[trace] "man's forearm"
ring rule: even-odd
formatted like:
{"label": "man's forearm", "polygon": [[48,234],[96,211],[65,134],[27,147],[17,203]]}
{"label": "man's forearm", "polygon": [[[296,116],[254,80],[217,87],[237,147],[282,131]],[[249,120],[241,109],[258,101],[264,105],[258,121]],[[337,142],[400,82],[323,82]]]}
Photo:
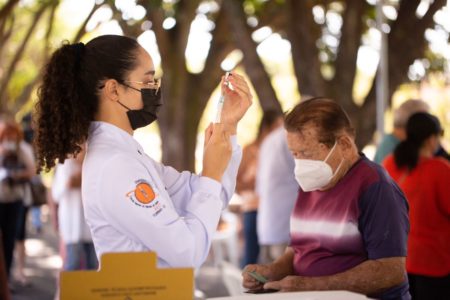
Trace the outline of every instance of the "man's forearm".
{"label": "man's forearm", "polygon": [[400,257],[395,257],[376,260],[368,260],[353,268],[344,272],[329,276],[313,277],[298,277],[295,281],[295,290],[345,290],[352,291],[368,295],[376,294],[392,287],[400,284],[405,280],[404,276],[405,272],[404,258]]}
{"label": "man's forearm", "polygon": [[285,277],[285,276],[292,275],[294,274],[293,265],[293,260],[294,252],[292,248],[288,247],[283,255],[277,259],[270,265],[271,273],[271,280],[279,280]]}

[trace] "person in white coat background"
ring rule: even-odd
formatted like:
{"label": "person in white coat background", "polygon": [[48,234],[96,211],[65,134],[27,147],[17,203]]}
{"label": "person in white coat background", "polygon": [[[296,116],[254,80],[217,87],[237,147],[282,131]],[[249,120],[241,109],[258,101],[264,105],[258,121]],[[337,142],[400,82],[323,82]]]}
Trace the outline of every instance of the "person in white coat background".
{"label": "person in white coat background", "polygon": [[159,267],[199,267],[206,259],[222,209],[226,206],[234,191],[237,172],[242,154],[241,148],[236,143],[236,130],[238,123],[250,106],[252,97],[246,82],[241,75],[234,73],[228,78],[230,89],[222,77],[221,87],[225,100],[221,116],[221,123],[210,125],[206,131],[202,174],[198,175],[187,172],[179,172],[155,161],[145,154],[141,146],[133,137],[133,131],[154,122],[162,104],[160,84],[155,78],[155,67],[149,54],[133,39],[124,36],[106,35],[95,38],[87,43],[65,44],[54,52],[45,70],[37,104],[37,144],[38,167],[42,169],[52,168],[57,160],[62,162],[70,155],[75,155],[81,150],[79,146],[87,140],[87,152],[83,167],[82,194],[86,219],[91,231],[97,256],[110,252],[153,251],[157,254]]}
{"label": "person in white coat background", "polygon": [[89,228],[85,220],[83,209],[81,194],[81,171],[84,155],[84,151],[78,154],[76,158],[67,158],[63,164],[57,164],[52,184],[52,199],[58,206],[58,225],[60,236],[65,248],[65,254],[63,268],[65,271],[69,271],[83,269],[96,269],[98,264]]}
{"label": "person in white coat background", "polygon": [[282,126],[268,135],[261,146],[256,179],[256,190],[259,196],[259,201],[257,225],[258,241],[261,249],[259,259],[260,263],[271,263],[279,257],[283,255],[290,241],[290,215],[295,205],[298,193],[299,186],[295,179],[294,173],[295,165],[294,158],[289,151],[287,143],[286,131]]}

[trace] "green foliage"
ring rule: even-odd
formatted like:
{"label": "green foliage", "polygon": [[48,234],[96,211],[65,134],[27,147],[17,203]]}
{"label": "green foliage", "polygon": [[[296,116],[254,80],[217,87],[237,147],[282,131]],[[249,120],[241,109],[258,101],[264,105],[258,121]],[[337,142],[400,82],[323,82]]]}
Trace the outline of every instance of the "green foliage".
{"label": "green foliage", "polygon": [[[45,34],[47,29],[50,10],[49,8],[38,24],[36,29],[8,84],[9,104],[13,103],[21,94],[23,90],[38,74],[45,61]],[[336,59],[341,33],[331,28],[327,19],[334,14],[342,19],[346,1],[308,1],[317,8],[320,7],[324,10],[325,22],[315,22],[318,35],[318,39],[316,44],[322,68],[322,73],[327,81],[334,77],[334,63]],[[8,66],[23,40],[35,13],[40,7],[58,3],[58,0],[37,0],[33,1],[22,1],[15,8],[12,14],[7,18],[7,25],[11,23],[14,15],[13,35],[6,45],[2,45],[1,62],[0,68],[4,71]],[[286,0],[242,0],[243,7],[247,17],[267,22],[278,22],[285,8]],[[67,15],[61,15],[59,8],[54,22],[52,34],[49,39],[51,52],[58,47],[63,39],[71,40],[79,29],[70,23]],[[135,4],[140,5],[149,10],[163,8],[164,17],[183,18],[183,7],[188,1],[172,0],[137,0]],[[421,58],[427,71],[426,75],[448,73],[448,62],[443,55],[433,52],[429,46]],[[374,27],[376,14],[375,5],[368,4],[362,16],[364,33],[361,42],[364,43],[367,37],[369,29]],[[197,1],[206,8],[196,13],[204,14],[213,22],[222,1],[216,0]],[[280,66],[276,65],[271,61],[263,61],[273,82],[278,80]],[[113,16],[123,26],[133,27],[142,20],[123,20],[124,14],[117,8]],[[258,23],[255,30],[260,26],[271,26],[273,31],[286,38],[286,25],[282,22],[275,25]],[[104,6],[114,8],[116,4],[114,0],[104,0]],[[82,0],[79,5],[93,5],[93,1]],[[97,32],[88,32],[84,38],[96,36]],[[287,96],[286,99],[298,99],[298,94]],[[0,8],[8,1],[0,0]],[[143,19],[150,20],[149,14]],[[372,78],[364,77],[365,82]],[[279,100],[284,103],[283,96]],[[277,89],[277,83],[273,87]],[[339,41],[334,43],[329,41]],[[65,1],[61,1],[63,5]]]}

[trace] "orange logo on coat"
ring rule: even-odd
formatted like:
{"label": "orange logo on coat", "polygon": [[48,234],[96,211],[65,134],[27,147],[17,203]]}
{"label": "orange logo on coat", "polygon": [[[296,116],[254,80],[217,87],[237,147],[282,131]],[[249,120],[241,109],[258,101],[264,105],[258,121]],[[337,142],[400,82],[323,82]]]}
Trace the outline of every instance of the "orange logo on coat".
{"label": "orange logo on coat", "polygon": [[144,204],[148,204],[154,200],[155,198],[155,194],[152,188],[148,183],[142,182],[138,184],[137,185],[134,192],[136,198],[140,203]]}

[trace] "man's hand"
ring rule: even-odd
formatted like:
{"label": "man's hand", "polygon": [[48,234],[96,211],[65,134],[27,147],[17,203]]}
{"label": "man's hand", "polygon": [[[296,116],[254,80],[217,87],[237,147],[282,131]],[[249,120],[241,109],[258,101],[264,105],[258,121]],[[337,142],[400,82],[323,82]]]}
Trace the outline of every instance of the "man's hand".
{"label": "man's hand", "polygon": [[302,281],[302,277],[298,276],[288,276],[278,281],[271,281],[264,284],[264,289],[274,289],[283,292],[303,291],[308,290],[304,284],[303,285],[304,281]]}
{"label": "man's hand", "polygon": [[258,273],[263,276],[270,281],[275,281],[280,280],[284,278],[289,275],[293,275],[293,259],[294,253],[292,248],[288,247],[285,253],[271,264],[263,265],[252,264],[245,267],[242,274],[243,278],[243,286],[248,289],[253,290],[258,290],[263,288],[263,284],[259,282],[247,273],[253,271]]}
{"label": "man's hand", "polygon": [[270,265],[266,265],[250,264],[252,265],[247,265],[244,269],[242,273],[243,279],[243,287],[244,287],[251,290],[257,290],[262,289],[264,284],[260,282],[250,275],[249,272],[255,272],[261,275],[266,278],[266,279],[271,280],[273,276]]}

